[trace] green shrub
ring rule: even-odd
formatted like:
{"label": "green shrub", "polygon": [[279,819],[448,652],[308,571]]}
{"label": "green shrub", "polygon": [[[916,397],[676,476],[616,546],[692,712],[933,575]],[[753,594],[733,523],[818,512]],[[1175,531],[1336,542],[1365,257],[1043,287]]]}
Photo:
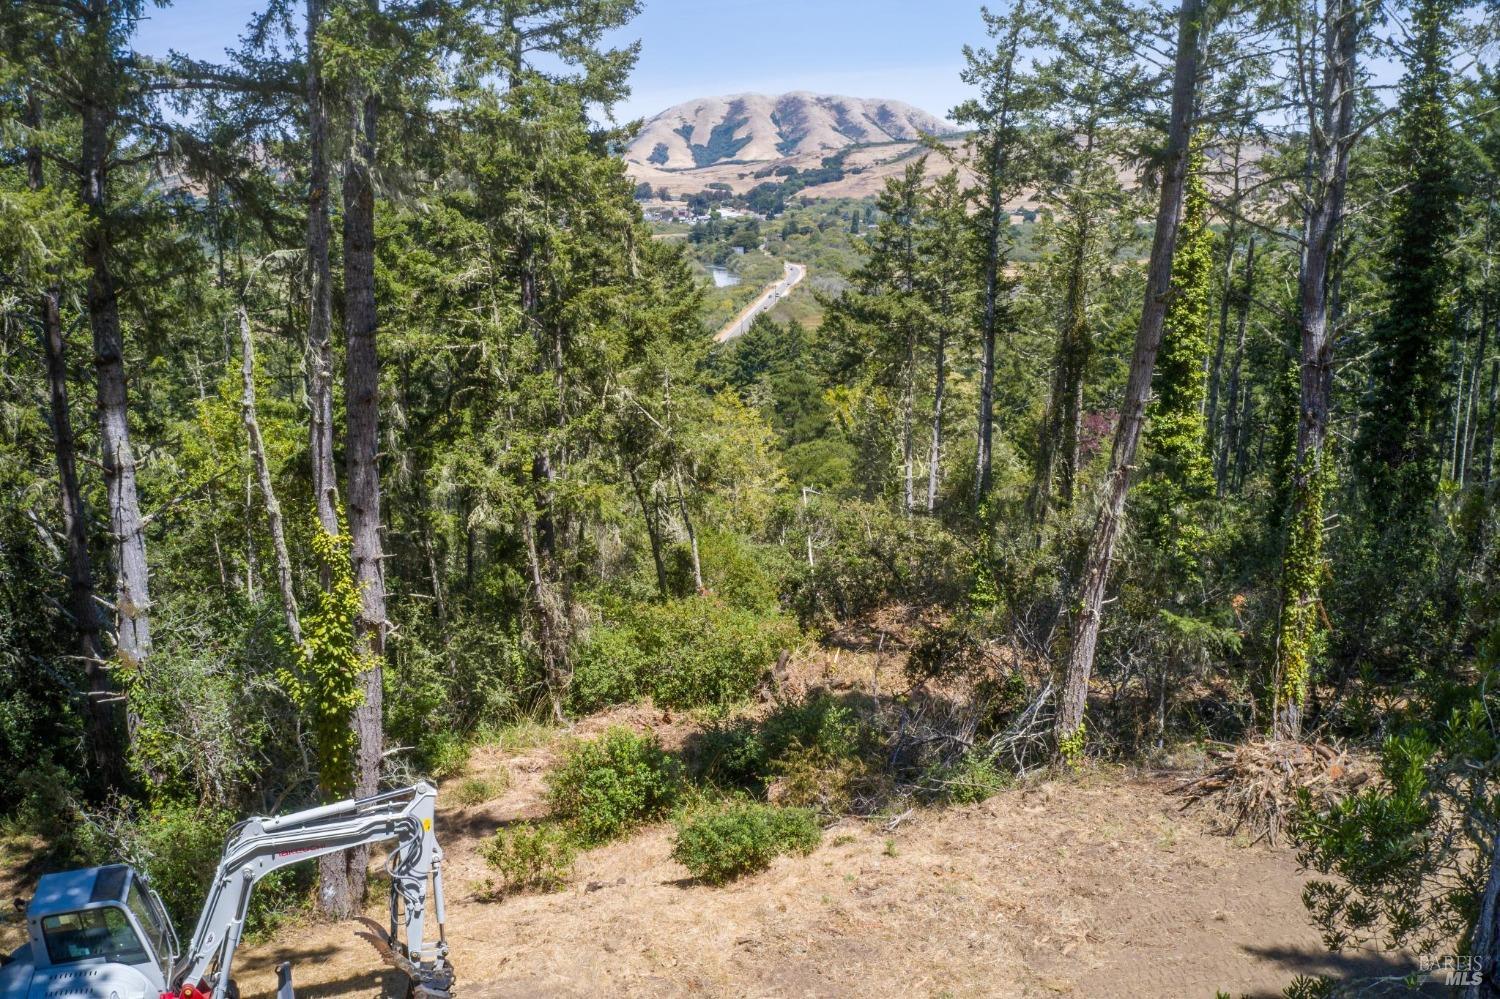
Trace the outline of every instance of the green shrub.
{"label": "green shrub", "polygon": [[[162,803],[141,813],[117,807],[89,815],[83,827],[87,829],[85,863],[126,862],[145,872],[179,930],[193,926],[222,853],[223,844],[232,820],[228,813],[177,803]],[[248,929],[253,933],[271,929],[294,903],[313,872],[310,864],[303,870],[291,868],[273,873],[256,884],[251,900]]]}
{"label": "green shrub", "polygon": [[852,809],[859,790],[875,791],[882,774],[871,731],[854,710],[826,693],[819,693],[800,703],[781,705],[757,727],[746,721],[711,723],[696,739],[689,754],[695,779],[721,789],[742,789],[759,795],[771,790],[776,803],[816,808],[828,814],[844,814]]}
{"label": "green shrub", "polygon": [[502,894],[527,891],[549,892],[563,889],[570,874],[579,848],[565,830],[553,824],[524,823],[499,830],[480,850],[484,860],[498,875],[499,883],[490,885]]}
{"label": "green shrub", "polygon": [[809,527],[814,533],[815,565],[802,565],[789,588],[789,602],[804,622],[830,616],[847,620],[891,602],[954,605],[965,595],[973,573],[973,558],[966,544],[936,521],[928,518],[904,518],[879,504],[848,500],[813,502],[806,511],[798,509],[789,523],[789,543],[805,543]]}
{"label": "green shrub", "polygon": [[753,725],[743,720],[732,722],[716,720],[705,727],[696,737],[691,747],[691,768],[693,777],[700,782],[719,788],[738,788],[751,791],[762,791],[766,780],[768,760],[763,741]]}
{"label": "green shrub", "polygon": [[840,816],[867,809],[860,808],[861,798],[867,802],[880,799],[889,788],[891,781],[874,762],[856,757],[835,757],[815,748],[799,748],[781,757],[773,767],[776,777],[770,793],[771,800],[782,805],[815,809],[827,816]]}
{"label": "green shrub", "polygon": [[[737,533],[704,530],[699,536],[699,555],[705,585],[715,597],[734,608],[772,616],[779,608],[780,587],[779,578],[790,569],[785,550],[779,546],[760,546]],[[673,550],[672,585],[677,594],[687,596],[693,593],[690,549],[684,548]]]}
{"label": "green shrub", "polygon": [[869,728],[859,720],[853,709],[827,694],[818,694],[802,703],[781,708],[767,719],[760,733],[771,777],[775,778],[773,800],[781,804],[815,808],[827,815],[842,815],[854,810],[861,790],[873,796],[884,777],[877,760],[872,758],[873,739]]}
{"label": "green shrub", "polygon": [[850,706],[843,704],[826,692],[818,692],[800,703],[782,705],[766,719],[760,732],[767,758],[773,762],[778,758],[798,750],[815,749],[829,757],[844,758],[858,756],[868,739],[868,733]]}
{"label": "green shrub", "polygon": [[776,856],[784,854],[809,854],[821,840],[821,830],[813,812],[805,809],[781,808],[755,803],[743,803],[681,822],[678,827],[673,856],[696,877],[711,884],[722,884],[745,875],[765,870]]}
{"label": "green shrub", "polygon": [[664,815],[677,800],[681,790],[681,767],[664,751],[654,736],[643,736],[624,728],[612,728],[599,738],[574,745],[560,767],[548,776],[549,800],[557,816],[568,824],[582,844],[589,845],[609,841],[636,824]]}
{"label": "green shrub", "polygon": [[509,773],[502,770],[487,777],[468,777],[459,782],[450,793],[450,799],[461,807],[467,808],[482,804],[501,795],[509,785]]}
{"label": "green shrub", "polygon": [[595,629],[577,655],[570,696],[573,709],[584,712],[649,696],[662,706],[682,708],[732,704],[746,699],[771,669],[779,653],[797,643],[800,634],[794,622],[783,614],[735,608],[712,596],[695,596],[658,603],[631,605],[620,612],[618,622]]}
{"label": "green shrub", "polygon": [[435,734],[424,748],[428,773],[431,777],[439,779],[449,777],[461,772],[467,764],[470,751],[470,746],[459,734],[450,730],[444,730]]}
{"label": "green shrub", "polygon": [[568,692],[570,706],[576,713],[588,713],[616,704],[628,703],[648,695],[650,691],[649,675],[650,663],[642,648],[635,628],[629,625],[608,625],[594,628],[575,657],[574,669]]}
{"label": "green shrub", "polygon": [[1010,779],[1008,774],[996,766],[992,758],[971,752],[951,766],[940,770],[934,775],[943,797],[955,804],[971,804],[984,801],[1008,786]]}

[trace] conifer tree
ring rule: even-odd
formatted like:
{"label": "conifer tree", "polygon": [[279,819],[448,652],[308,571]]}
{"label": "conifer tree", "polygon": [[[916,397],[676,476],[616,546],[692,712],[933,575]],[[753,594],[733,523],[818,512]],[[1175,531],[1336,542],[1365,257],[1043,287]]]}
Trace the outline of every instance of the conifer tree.
{"label": "conifer tree", "polygon": [[1009,204],[1024,181],[1026,160],[1021,140],[1023,119],[1034,97],[1025,68],[1026,50],[1040,39],[1043,21],[1028,0],[1016,0],[1005,13],[983,10],[987,33],[997,42],[993,50],[965,47],[964,81],[981,87],[981,96],[954,109],[953,120],[974,126],[973,153],[981,176],[975,222],[980,250],[982,296],[975,487],[977,504],[982,503],[991,489],[995,423],[994,411],[997,338],[1010,322],[1010,284],[1005,274],[1011,243]]}
{"label": "conifer tree", "polygon": [[1455,7],[1452,0],[1420,0],[1412,7],[1412,41],[1400,90],[1393,162],[1401,174],[1395,185],[1384,274],[1389,305],[1372,327],[1371,388],[1359,432],[1357,454],[1372,521],[1381,535],[1420,529],[1430,518],[1437,491],[1444,429],[1444,362],[1453,332],[1451,247],[1456,233],[1458,192],[1451,113],[1453,95],[1448,64]]}
{"label": "conifer tree", "polygon": [[1172,299],[1165,318],[1144,439],[1146,453],[1138,505],[1138,530],[1163,561],[1158,570],[1166,577],[1168,593],[1189,580],[1203,553],[1208,535],[1204,505],[1214,494],[1213,470],[1208,456],[1205,414],[1208,332],[1213,288],[1214,242],[1208,223],[1208,195],[1204,175],[1204,157],[1200,150],[1192,156],[1185,188],[1182,218],[1172,269]]}

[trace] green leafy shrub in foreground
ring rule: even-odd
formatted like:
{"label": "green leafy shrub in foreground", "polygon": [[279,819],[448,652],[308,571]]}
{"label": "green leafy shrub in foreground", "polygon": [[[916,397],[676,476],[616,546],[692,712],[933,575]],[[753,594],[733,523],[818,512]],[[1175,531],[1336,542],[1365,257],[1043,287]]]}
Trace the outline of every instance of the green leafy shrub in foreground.
{"label": "green leafy shrub in foreground", "polygon": [[745,875],[765,870],[776,856],[784,854],[808,854],[819,844],[822,834],[815,815],[810,809],[782,808],[755,803],[744,803],[679,823],[673,854],[695,877],[711,884],[723,884]]}
{"label": "green leafy shrub in foreground", "polygon": [[839,816],[858,810],[859,802],[875,800],[883,795],[882,785],[890,780],[873,751],[873,734],[851,706],[821,692],[799,704],[785,705],[766,719],[760,734],[773,784],[767,789],[772,801],[783,805],[816,808],[822,815]]}
{"label": "green leafy shrub in foreground", "polygon": [[639,735],[628,729],[614,727],[598,738],[575,745],[561,765],[548,776],[548,795],[555,814],[569,826],[581,844],[590,845],[609,841],[636,824],[664,815],[676,803],[682,787],[681,769],[677,761],[667,754],[654,736]]}
{"label": "green leafy shrub in foreground", "polygon": [[480,850],[486,862],[497,874],[499,881],[489,885],[503,894],[527,891],[549,892],[562,889],[571,873],[579,848],[565,830],[555,825],[524,823],[498,830]]}

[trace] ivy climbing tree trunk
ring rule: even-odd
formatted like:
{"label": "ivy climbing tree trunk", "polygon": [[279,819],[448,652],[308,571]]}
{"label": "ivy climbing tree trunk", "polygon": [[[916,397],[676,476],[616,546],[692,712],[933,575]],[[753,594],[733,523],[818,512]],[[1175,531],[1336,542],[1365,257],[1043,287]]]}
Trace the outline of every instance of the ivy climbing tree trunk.
{"label": "ivy climbing tree trunk", "polygon": [[1171,113],[1163,164],[1160,197],[1148,269],[1146,293],[1102,502],[1084,563],[1080,586],[1075,598],[1071,642],[1066,655],[1054,723],[1054,738],[1059,753],[1067,756],[1081,750],[1086,703],[1113,556],[1123,526],[1130,478],[1150,396],[1151,381],[1171,288],[1172,266],[1188,162],[1205,0],[1182,0],[1179,12]]}
{"label": "ivy climbing tree trunk", "polygon": [[1314,168],[1304,226],[1303,252],[1299,273],[1300,343],[1299,406],[1288,524],[1290,532],[1283,561],[1283,594],[1273,687],[1273,736],[1296,740],[1300,734],[1318,625],[1319,590],[1324,572],[1322,553],[1322,499],[1327,477],[1324,469],[1331,405],[1334,343],[1329,330],[1330,266],[1343,214],[1350,153],[1355,135],[1357,49],[1361,18],[1358,0],[1328,0],[1325,12],[1321,84],[1316,100],[1309,108]]}
{"label": "ivy climbing tree trunk", "polygon": [[[361,602],[356,624],[356,650],[361,670],[358,682],[364,696],[351,717],[356,740],[354,791],[360,797],[377,792],[383,749],[383,673],[386,615],[381,528],[381,495],[378,464],[379,436],[379,368],[375,287],[374,204],[373,173],[379,100],[376,94],[365,94],[353,101],[350,152],[344,167],[343,200],[344,323],[346,360],[346,467],[352,564]],[[342,878],[333,874],[331,862],[320,867],[326,878],[319,894],[325,912],[342,918],[356,913],[364,898],[368,849],[341,854]]]}

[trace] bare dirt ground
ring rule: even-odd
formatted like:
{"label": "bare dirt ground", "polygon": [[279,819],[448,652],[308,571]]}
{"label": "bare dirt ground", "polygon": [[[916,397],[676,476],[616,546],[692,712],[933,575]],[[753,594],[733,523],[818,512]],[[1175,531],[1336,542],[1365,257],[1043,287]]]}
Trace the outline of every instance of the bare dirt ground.
{"label": "bare dirt ground", "polygon": [[[910,811],[897,823],[849,819],[827,830],[821,846],[808,857],[781,858],[767,871],[720,889],[695,883],[671,857],[672,828],[664,823],[583,855],[565,892],[490,900],[479,846],[504,824],[545,814],[544,776],[560,757],[567,735],[540,729],[510,733],[505,743],[476,749],[467,772],[506,790],[486,803],[458,808],[451,781],[440,793],[439,835],[447,853],[448,931],[462,999],[593,996],[1150,997],[1278,996],[1296,975],[1404,974],[1408,966],[1377,954],[1329,955],[1309,921],[1299,896],[1305,879],[1291,850],[1212,834],[1200,812],[1182,813],[1182,798],[1170,794],[1180,775],[1143,775],[1106,767],[1061,779],[1028,781],[975,806]],[[276,964],[291,960],[298,992],[307,999],[398,994],[399,983],[349,923],[289,925],[271,939],[240,950],[234,971],[246,999],[274,994]],[[795,698],[816,684],[876,694],[898,681],[903,654],[886,641],[912,626],[901,614],[887,614],[777,668],[775,687]],[[654,731],[669,749],[680,749],[698,727],[691,718],[637,705],[580,721],[572,734],[587,738],[616,723]],[[21,843],[16,854],[0,853],[0,890],[19,892],[35,875]],[[370,915],[384,922],[382,888],[372,884]]]}
{"label": "bare dirt ground", "polygon": [[[1151,997],[1276,996],[1298,974],[1375,974],[1405,970],[1375,955],[1333,956],[1324,951],[1299,899],[1303,879],[1290,852],[1212,835],[1167,792],[1172,781],[1109,771],[1011,789],[978,806],[914,812],[889,833],[882,824],[850,819],[826,831],[822,847],[806,858],[782,858],[768,871],[722,889],[698,885],[670,858],[671,827],[663,824],[583,856],[566,892],[485,901],[479,890],[486,872],[476,848],[496,827],[544,812],[541,777],[558,752],[556,742],[514,751],[480,749],[470,766],[472,775],[510,774],[510,786],[499,799],[467,809],[445,808],[439,823],[448,858],[448,934],[465,999],[535,996],[1026,996]],[[376,995],[385,981],[375,954],[345,924],[298,926],[241,953],[235,972],[246,997],[271,995],[276,963],[292,960],[299,992],[309,997]],[[671,747],[691,726],[636,707],[582,723],[582,736],[616,722],[656,728]]]}

